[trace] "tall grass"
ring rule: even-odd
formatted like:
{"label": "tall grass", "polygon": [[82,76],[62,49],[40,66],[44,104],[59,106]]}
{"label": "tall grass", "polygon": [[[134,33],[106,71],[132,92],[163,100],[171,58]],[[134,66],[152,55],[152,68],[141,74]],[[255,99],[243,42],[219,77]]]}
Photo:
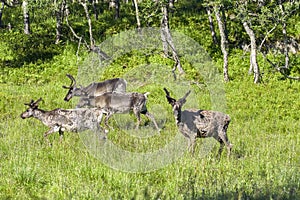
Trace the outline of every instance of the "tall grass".
{"label": "tall grass", "polygon": [[[206,157],[199,155],[203,139],[198,139],[195,157],[184,151],[181,157],[172,163],[155,171],[140,173],[131,173],[112,169],[88,151],[83,141],[80,133],[65,133],[64,140],[60,144],[58,133],[48,136],[54,145],[49,148],[42,135],[47,129],[42,123],[35,119],[29,119],[23,120],[18,116],[27,108],[22,104],[40,97],[45,99],[39,106],[47,111],[58,107],[71,108],[74,104],[64,102],[63,98],[66,91],[60,87],[70,81],[64,76],[71,68],[63,68],[57,77],[41,74],[49,79],[45,81],[15,85],[17,77],[12,74],[8,76],[5,84],[1,84],[0,100],[0,199],[151,199],[295,199],[300,198],[300,177],[299,168],[300,164],[299,99],[299,82],[294,82],[272,79],[266,80],[264,84],[254,85],[249,77],[238,78],[226,84],[227,112],[232,118],[228,131],[229,140],[234,144],[232,155],[228,160],[225,153],[219,162],[216,157],[218,148],[218,143]],[[161,86],[148,86],[146,88],[153,91],[149,97],[149,109],[155,111],[154,105],[158,103],[167,110],[168,117],[160,134],[148,140],[138,139],[133,139],[125,132],[121,132],[117,129],[109,134],[110,140],[130,151],[138,152],[158,149],[170,141],[176,132],[171,110],[165,99]],[[199,94],[204,94],[203,99],[199,99],[198,108],[205,109],[210,109],[209,99],[205,90],[198,90]],[[131,121],[135,120],[133,116],[127,115],[126,120]],[[14,69],[19,77],[23,69]],[[112,126],[117,123],[117,118],[111,121]],[[143,127],[149,123],[143,118]],[[52,75],[56,69],[48,68]]]}

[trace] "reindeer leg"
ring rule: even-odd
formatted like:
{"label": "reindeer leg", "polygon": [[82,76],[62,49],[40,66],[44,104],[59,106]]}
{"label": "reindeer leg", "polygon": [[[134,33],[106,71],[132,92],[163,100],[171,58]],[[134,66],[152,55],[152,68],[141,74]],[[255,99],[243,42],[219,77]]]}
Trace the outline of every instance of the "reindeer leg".
{"label": "reindeer leg", "polygon": [[105,126],[109,129],[113,129],[112,130],[114,129],[108,125],[108,121],[110,117],[111,117],[113,113],[112,112],[108,112],[105,118],[104,122]]}
{"label": "reindeer leg", "polygon": [[51,129],[44,133],[44,137],[50,147],[52,146],[52,145],[48,138],[48,134],[49,135],[55,132],[56,132],[55,129],[56,128],[51,128]]}
{"label": "reindeer leg", "polygon": [[145,114],[154,124],[156,128],[158,131],[159,133],[160,131],[160,130],[157,124],[153,115],[147,111]]}
{"label": "reindeer leg", "polygon": [[228,149],[227,157],[229,157],[231,153],[232,146],[233,146],[229,141],[227,137],[226,132],[223,132],[223,136],[221,137],[224,142],[226,145],[227,151]]}
{"label": "reindeer leg", "polygon": [[227,135],[227,129],[230,122],[229,120],[228,123],[227,122],[223,128],[223,133],[225,137],[225,138],[227,141],[227,146],[228,152],[227,156],[229,157],[231,153],[231,150],[233,146],[229,141]]}
{"label": "reindeer leg", "polygon": [[218,153],[218,159],[222,158],[221,157],[222,152],[225,145],[222,139],[219,140],[220,146]]}
{"label": "reindeer leg", "polygon": [[109,131],[101,127],[101,124],[103,120],[103,115],[101,115],[101,119],[99,120],[98,121],[97,126],[96,124],[96,129],[97,133],[99,131],[104,131],[105,135],[109,132]]}
{"label": "reindeer leg", "polygon": [[228,157],[230,156],[232,147],[233,145],[229,142],[226,131],[227,131],[228,124],[226,125],[220,130],[219,129],[219,133],[218,135],[221,140],[222,140],[223,144],[223,147],[225,143],[226,146],[228,151],[227,156]]}
{"label": "reindeer leg", "polygon": [[195,146],[196,138],[194,135],[189,135],[188,146],[189,146],[188,149],[191,154],[194,155]]}
{"label": "reindeer leg", "polygon": [[107,139],[107,131],[101,127],[99,123],[96,123],[94,127],[92,129],[95,133],[96,131],[96,135],[98,135],[100,140],[104,140]]}
{"label": "reindeer leg", "polygon": [[135,129],[138,130],[140,125],[141,120],[140,115],[140,111],[138,109],[134,108],[133,111],[137,119],[137,124]]}
{"label": "reindeer leg", "polygon": [[59,131],[60,139],[60,143],[62,143],[63,136],[64,134],[62,130],[61,129],[60,127]]}
{"label": "reindeer leg", "polygon": [[188,138],[188,151],[191,152],[191,149],[192,143],[190,138]]}

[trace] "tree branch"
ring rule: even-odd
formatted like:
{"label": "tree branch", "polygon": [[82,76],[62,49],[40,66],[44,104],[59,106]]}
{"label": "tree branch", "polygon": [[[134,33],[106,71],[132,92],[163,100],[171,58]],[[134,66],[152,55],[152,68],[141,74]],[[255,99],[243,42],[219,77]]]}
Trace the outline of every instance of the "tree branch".
{"label": "tree branch", "polygon": [[270,59],[269,60],[263,52],[262,54],[264,58],[265,58],[267,62],[273,66],[275,70],[281,73],[284,77],[292,80],[296,80],[300,81],[300,77],[295,77],[289,76],[286,72],[287,68],[283,67],[278,67],[278,63],[277,65],[273,63]]}
{"label": "tree branch", "polygon": [[258,50],[261,51],[261,49],[269,34],[275,30],[275,29],[278,25],[279,24],[275,24],[275,26],[267,32],[259,47]]}

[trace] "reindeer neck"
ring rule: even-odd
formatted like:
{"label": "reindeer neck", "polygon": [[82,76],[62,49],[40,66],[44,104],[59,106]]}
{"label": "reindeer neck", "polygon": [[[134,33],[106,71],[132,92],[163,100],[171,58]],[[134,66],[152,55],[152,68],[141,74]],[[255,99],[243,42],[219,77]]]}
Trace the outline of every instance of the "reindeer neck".
{"label": "reindeer neck", "polygon": [[81,88],[77,88],[77,86],[74,90],[74,91],[73,95],[76,96],[83,96],[84,93],[83,93]]}
{"label": "reindeer neck", "polygon": [[174,112],[174,116],[176,121],[177,126],[181,121],[181,108],[178,109],[177,108]]}
{"label": "reindeer neck", "polygon": [[47,111],[42,110],[40,109],[36,109],[35,111],[34,109],[33,116],[33,117],[41,121],[44,121],[46,117]]}

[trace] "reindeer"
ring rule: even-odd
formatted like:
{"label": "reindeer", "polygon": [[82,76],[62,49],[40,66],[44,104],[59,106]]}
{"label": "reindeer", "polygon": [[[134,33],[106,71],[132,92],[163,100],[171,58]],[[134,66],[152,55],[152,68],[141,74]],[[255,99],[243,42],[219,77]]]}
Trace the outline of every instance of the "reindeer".
{"label": "reindeer", "polygon": [[212,137],[217,140],[220,144],[218,155],[220,159],[220,157],[224,146],[226,145],[228,151],[227,155],[229,158],[231,151],[233,145],[229,141],[227,137],[227,129],[230,122],[230,117],[226,114],[220,112],[214,111],[193,109],[181,110],[185,102],[186,104],[186,99],[190,92],[189,90],[181,99],[177,100],[171,97],[170,94],[166,88],[164,88],[165,94],[166,92],[166,97],[169,103],[172,107],[177,127],[178,127],[180,132],[188,139],[188,149],[194,154],[194,149],[196,138],[201,138]]}
{"label": "reindeer", "polygon": [[[66,75],[71,81],[71,82],[70,86],[63,86],[64,89],[69,89],[69,90],[64,99],[66,101],[68,101],[74,96],[86,97],[91,96],[99,96],[107,92],[111,92],[122,93],[126,91],[126,88],[127,84],[125,80],[120,78],[116,78],[107,80],[102,82],[94,82],[85,87],[80,86],[80,88],[76,86],[76,81],[75,79],[72,75],[68,74]],[[77,106],[83,103],[79,103],[76,107],[78,108],[80,106]],[[81,102],[82,98],[80,98],[79,102]]]}
{"label": "reindeer", "polygon": [[140,114],[143,114],[151,120],[154,124],[157,130],[160,131],[160,130],[152,114],[148,112],[146,105],[147,98],[148,92],[143,94],[135,92],[127,93],[119,93],[107,92],[100,96],[83,98],[79,106],[81,107],[85,106],[101,108],[106,115],[105,122],[105,127],[112,128],[108,125],[108,121],[111,116],[116,113],[126,113],[132,111],[135,115],[137,119],[136,130],[139,128],[141,121]]}
{"label": "reindeer", "polygon": [[55,132],[59,132],[60,137],[60,141],[62,141],[63,133],[64,131],[77,132],[81,132],[89,129],[98,132],[103,130],[99,125],[102,119],[103,113],[100,109],[94,108],[69,109],[64,109],[58,108],[50,111],[46,111],[38,108],[38,103],[43,99],[41,98],[36,101],[33,100],[29,103],[24,104],[30,107],[24,112],[20,115],[22,119],[33,117],[41,121],[45,125],[51,128],[43,134],[48,143],[51,145],[47,137],[49,135]]}

